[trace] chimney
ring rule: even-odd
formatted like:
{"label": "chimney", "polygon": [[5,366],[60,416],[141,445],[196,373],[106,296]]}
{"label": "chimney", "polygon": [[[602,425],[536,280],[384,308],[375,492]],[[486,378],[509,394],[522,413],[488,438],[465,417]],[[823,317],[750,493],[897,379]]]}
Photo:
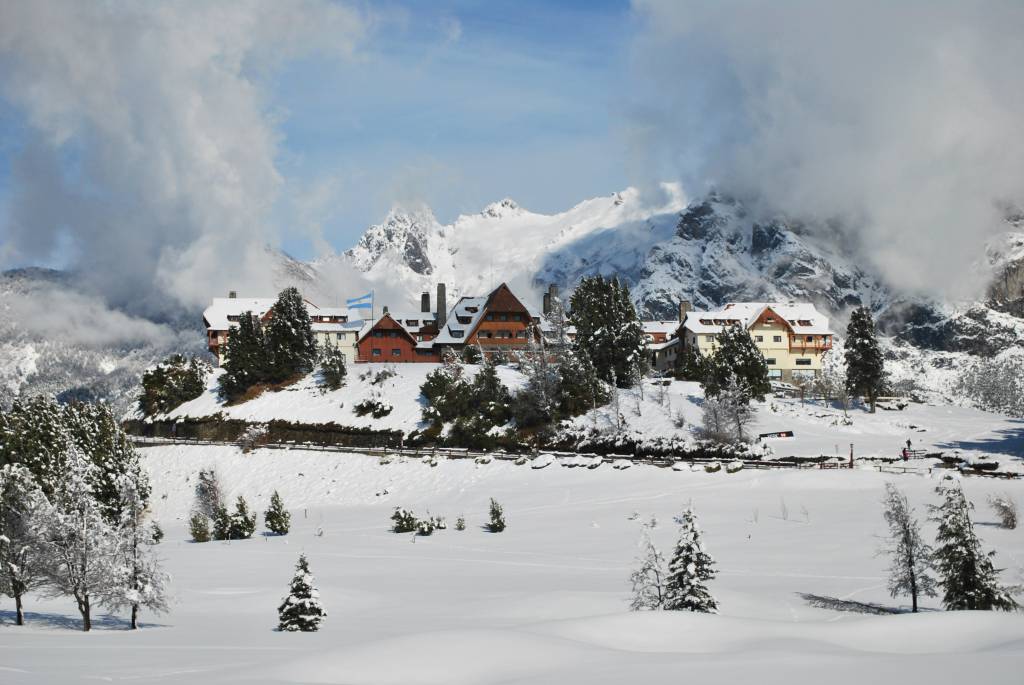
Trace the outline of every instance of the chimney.
{"label": "chimney", "polygon": [[228,294],[229,299],[236,299],[237,297],[237,292],[233,290],[229,292],[229,296]]}
{"label": "chimney", "polygon": [[682,300],[679,304],[679,321],[682,322],[685,320],[687,313],[692,310],[692,306],[690,300]]}
{"label": "chimney", "polygon": [[382,311],[382,315],[386,315],[389,313],[389,309],[387,305],[384,305]]}
{"label": "chimney", "polygon": [[543,299],[542,310],[544,315],[547,316],[551,313],[551,297],[550,292],[545,292],[543,295]]}
{"label": "chimney", "polygon": [[421,313],[430,313],[430,296],[429,292],[423,292],[421,295]]}
{"label": "chimney", "polygon": [[444,283],[439,283],[437,286],[437,294],[436,299],[437,313],[436,317],[437,321],[437,325],[439,329],[443,328],[446,323],[447,310],[446,301],[446,287]]}

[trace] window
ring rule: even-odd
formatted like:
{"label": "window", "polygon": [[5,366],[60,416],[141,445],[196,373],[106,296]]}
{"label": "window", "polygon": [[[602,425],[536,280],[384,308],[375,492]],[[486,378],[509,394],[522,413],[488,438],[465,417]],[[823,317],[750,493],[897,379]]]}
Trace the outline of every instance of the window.
{"label": "window", "polygon": [[508,319],[508,315],[504,313],[502,313],[498,315],[498,320],[501,321],[507,321]]}
{"label": "window", "polygon": [[517,313],[511,315],[511,320],[516,321],[520,321],[521,319],[521,315]]}
{"label": "window", "polygon": [[384,336],[384,332],[380,330],[374,330],[372,333],[372,337],[379,338],[380,338]]}
{"label": "window", "polygon": [[376,357],[380,357],[382,354],[382,352],[380,348],[373,348],[372,351],[372,356]]}
{"label": "window", "polygon": [[809,358],[797,358],[795,361],[796,365],[801,366],[810,366],[812,360]]}
{"label": "window", "polygon": [[398,331],[394,330],[390,330],[389,332],[388,330],[388,337],[391,338],[397,338],[398,336]]}
{"label": "window", "polygon": [[812,342],[814,341],[814,337],[812,336],[806,336],[806,342]]}
{"label": "window", "polygon": [[412,320],[407,320],[406,323],[409,326],[419,327],[419,320],[415,319],[410,319]]}
{"label": "window", "polygon": [[754,337],[754,341],[757,342],[763,342],[763,336],[761,335],[757,335],[755,336]]}
{"label": "window", "polygon": [[776,358],[765,358],[765,363],[770,366],[776,365],[776,362],[777,364]]}
{"label": "window", "polygon": [[489,321],[493,321],[493,314],[491,313],[489,313],[485,315],[485,320]]}
{"label": "window", "polygon": [[773,379],[781,379],[782,375],[782,371],[779,369],[769,369],[768,374],[768,378]]}
{"label": "window", "polygon": [[810,326],[812,325],[810,320],[799,320],[798,323],[801,326]]}
{"label": "window", "polygon": [[480,310],[479,309],[478,307],[474,306],[466,306],[465,310],[470,313],[475,313]]}
{"label": "window", "polygon": [[767,324],[773,324],[775,321],[774,317],[766,317],[763,321]]}
{"label": "window", "polygon": [[526,339],[526,331],[517,331],[516,336],[518,338]]}
{"label": "window", "polygon": [[782,337],[780,336],[773,336],[773,342],[779,343],[782,342]]}
{"label": "window", "polygon": [[706,337],[705,335],[706,341],[706,342],[713,343],[715,339],[715,335],[707,335]]}
{"label": "window", "polygon": [[416,354],[420,356],[428,356],[432,354],[432,350],[426,349],[416,349]]}
{"label": "window", "polygon": [[488,331],[483,331],[479,334],[481,338],[490,338],[492,337],[492,333]]}
{"label": "window", "polygon": [[391,352],[391,356],[396,357],[401,356],[401,349],[399,348],[392,348]]}
{"label": "window", "polygon": [[456,338],[464,338],[464,330],[460,329],[449,329],[451,337]]}
{"label": "window", "polygon": [[344,333],[340,332],[337,332],[336,335],[336,339],[341,340],[344,338]]}

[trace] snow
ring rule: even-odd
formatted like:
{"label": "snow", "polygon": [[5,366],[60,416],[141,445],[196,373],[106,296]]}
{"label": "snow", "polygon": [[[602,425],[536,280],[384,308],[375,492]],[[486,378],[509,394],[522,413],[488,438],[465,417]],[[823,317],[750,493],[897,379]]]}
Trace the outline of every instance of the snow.
{"label": "snow", "polygon": [[[874,555],[885,528],[880,501],[887,478],[906,490],[920,517],[924,504],[936,502],[935,479],[864,471],[682,472],[637,465],[627,470],[562,468],[536,470],[497,460],[482,466],[467,460],[444,460],[434,469],[416,460],[397,459],[388,465],[362,455],[259,449],[246,455],[231,447],[144,447],[144,464],[154,482],[153,511],[168,535],[158,548],[172,576],[172,611],[161,617],[143,613],[140,632],[124,631],[123,617],[98,617],[93,634],[78,633],[72,601],[28,599],[29,627],[14,628],[5,604],[0,635],[0,660],[4,685],[50,685],[97,680],[178,683],[375,683],[428,684],[547,683],[564,685],[614,683],[736,682],[859,685],[866,681],[1018,683],[1024,649],[1024,615],[937,611],[937,600],[925,599],[923,614],[872,615],[853,611],[861,603],[906,609],[905,599],[890,599],[885,590],[887,559]],[[700,516],[703,540],[720,573],[709,585],[719,603],[719,616],[671,612],[628,613],[629,578],[642,525],[655,516],[660,523],[650,532],[657,545],[668,549],[679,533],[672,519],[689,503]],[[186,517],[197,470],[214,463],[231,497],[242,493],[261,511],[277,488],[294,515],[290,535],[204,545],[187,542]],[[299,552],[305,552],[329,618],[318,633],[290,634],[273,631]],[[978,525],[985,547],[995,549],[1005,583],[1021,583],[1024,545],[1020,532]],[[422,538],[387,531],[394,506],[450,518],[466,516],[466,531],[444,530]],[[1024,483],[968,478],[963,484],[980,524],[994,520],[984,501],[995,492],[1024,498]],[[503,504],[509,527],[499,535],[483,531],[491,496]],[[814,594],[846,611],[824,608],[803,595]],[[925,523],[924,535],[933,538],[933,524]]]}

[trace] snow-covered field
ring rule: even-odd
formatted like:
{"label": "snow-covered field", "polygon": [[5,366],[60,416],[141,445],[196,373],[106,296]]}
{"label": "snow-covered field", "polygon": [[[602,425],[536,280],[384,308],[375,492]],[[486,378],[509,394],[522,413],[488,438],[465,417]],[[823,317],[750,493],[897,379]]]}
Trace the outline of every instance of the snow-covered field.
{"label": "snow-covered field", "polygon": [[[886,559],[874,555],[885,527],[879,502],[886,479],[896,479],[922,515],[925,503],[936,502],[933,477],[884,475],[868,470],[700,473],[636,466],[626,470],[518,466],[505,462],[442,461],[435,468],[413,460],[380,465],[375,457],[266,449],[243,455],[232,447],[145,447],[145,464],[154,482],[153,513],[168,533],[160,547],[173,578],[174,607],[167,616],[144,616],[144,629],[128,633],[121,617],[104,618],[90,635],[79,632],[72,602],[30,600],[29,628],[0,625],[0,683],[148,682],[169,683],[586,683],[826,683],[950,682],[1019,683],[1024,659],[1024,614],[941,612],[935,599],[925,600],[922,614],[873,615],[814,606],[803,594],[833,599],[815,601],[853,610],[855,602],[906,607],[885,593]],[[721,574],[712,584],[722,614],[630,613],[628,579],[642,522],[656,516],[655,541],[665,548],[675,541],[674,515],[692,500]],[[293,512],[293,532],[286,537],[198,545],[188,542],[185,522],[197,470],[215,465],[231,495],[243,494],[260,509],[276,487]],[[969,478],[963,482],[982,535],[1007,583],[1024,583],[1024,531],[997,529],[985,501],[990,493],[1007,491],[1024,502],[1024,482]],[[329,616],[318,634],[277,634],[275,609],[285,591],[297,556],[306,552]],[[417,538],[388,532],[390,510],[397,505],[454,519],[465,514],[468,528]],[[490,496],[504,504],[509,528],[499,535],[482,531]]]}

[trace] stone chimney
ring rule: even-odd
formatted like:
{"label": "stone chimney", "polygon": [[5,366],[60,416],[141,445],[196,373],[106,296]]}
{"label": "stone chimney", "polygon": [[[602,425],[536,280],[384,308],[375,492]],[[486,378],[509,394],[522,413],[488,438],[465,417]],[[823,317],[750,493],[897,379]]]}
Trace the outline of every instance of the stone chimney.
{"label": "stone chimney", "polygon": [[423,292],[421,295],[421,313],[430,313],[431,310],[430,305],[430,296],[429,292]]}
{"label": "stone chimney", "polygon": [[439,329],[443,328],[446,323],[447,312],[446,295],[446,287],[444,283],[438,283],[436,300],[437,312],[436,317],[437,321],[437,325]]}
{"label": "stone chimney", "polygon": [[682,322],[685,320],[687,314],[692,310],[692,306],[690,300],[682,300],[679,304],[679,321]]}
{"label": "stone chimney", "polygon": [[229,296],[228,294],[229,299],[236,299],[237,297],[237,292],[233,290],[229,292]]}
{"label": "stone chimney", "polygon": [[549,288],[543,295],[543,314],[546,316],[551,313],[554,303],[557,301],[559,290],[558,286],[554,284],[549,284]]}
{"label": "stone chimney", "polygon": [[386,315],[389,313],[389,309],[387,305],[384,305],[382,309],[382,315]]}

